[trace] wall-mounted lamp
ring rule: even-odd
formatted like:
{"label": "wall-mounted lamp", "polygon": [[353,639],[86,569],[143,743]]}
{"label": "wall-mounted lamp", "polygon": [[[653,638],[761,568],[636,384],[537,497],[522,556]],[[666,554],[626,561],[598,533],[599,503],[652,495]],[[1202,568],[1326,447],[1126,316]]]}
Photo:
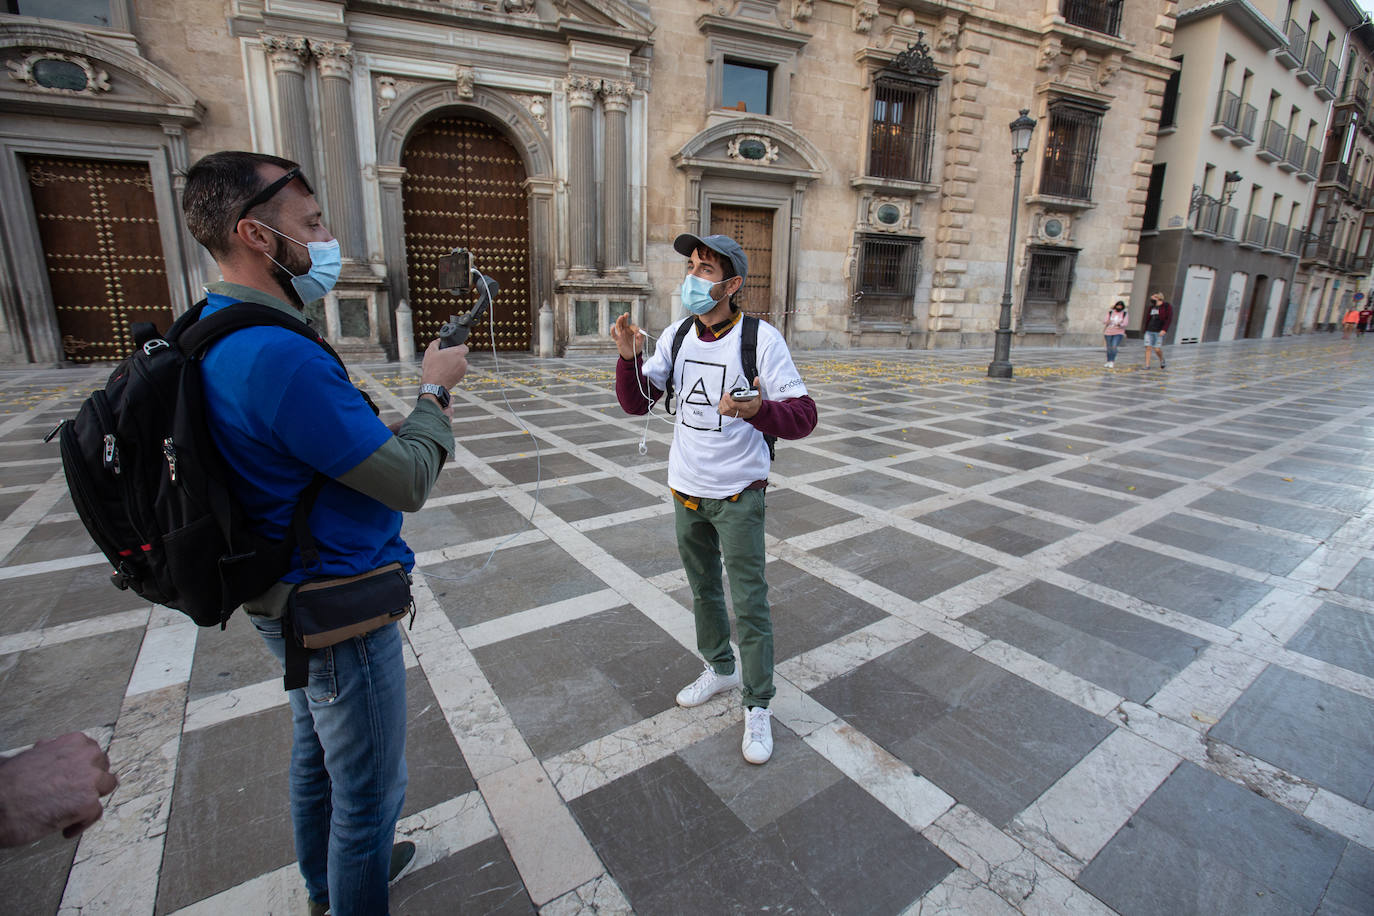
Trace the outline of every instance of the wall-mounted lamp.
{"label": "wall-mounted lamp", "polygon": [[[1238,171],[1231,170],[1224,173],[1223,180],[1223,187],[1220,198],[1215,200],[1222,206],[1229,205],[1235,194],[1242,177]],[[1201,187],[1193,184],[1188,211],[1190,215],[1201,207],[1204,202],[1214,200],[1210,196],[1202,192]]]}

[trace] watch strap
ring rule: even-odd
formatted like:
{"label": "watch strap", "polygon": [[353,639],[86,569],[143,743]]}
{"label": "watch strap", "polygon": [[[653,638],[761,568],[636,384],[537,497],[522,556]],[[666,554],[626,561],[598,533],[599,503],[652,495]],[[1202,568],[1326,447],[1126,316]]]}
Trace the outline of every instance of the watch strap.
{"label": "watch strap", "polygon": [[433,383],[422,383],[419,390],[419,395],[429,394],[435,397],[438,401],[441,408],[445,409],[449,407],[451,399],[450,392],[443,386]]}

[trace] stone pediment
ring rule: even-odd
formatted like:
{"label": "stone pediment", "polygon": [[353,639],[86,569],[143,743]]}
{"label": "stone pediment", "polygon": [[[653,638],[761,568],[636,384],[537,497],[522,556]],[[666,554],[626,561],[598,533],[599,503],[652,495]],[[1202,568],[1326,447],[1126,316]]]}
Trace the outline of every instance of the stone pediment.
{"label": "stone pediment", "polygon": [[161,123],[198,124],[205,109],[178,79],[123,46],[100,40],[77,29],[48,23],[39,24],[23,22],[0,25],[0,56],[5,68],[0,75],[0,107],[13,111],[33,111],[45,114]]}
{"label": "stone pediment", "polygon": [[[565,24],[587,25],[610,29],[623,34],[635,35],[647,39],[654,29],[654,24],[647,4],[628,2],[624,0],[554,0],[553,5],[557,12],[557,17]],[[531,3],[537,14],[540,4]]]}
{"label": "stone pediment", "polygon": [[814,180],[826,172],[828,166],[817,148],[790,126],[768,118],[744,117],[731,119],[710,126],[690,139],[672,159],[679,168],[773,180]]}

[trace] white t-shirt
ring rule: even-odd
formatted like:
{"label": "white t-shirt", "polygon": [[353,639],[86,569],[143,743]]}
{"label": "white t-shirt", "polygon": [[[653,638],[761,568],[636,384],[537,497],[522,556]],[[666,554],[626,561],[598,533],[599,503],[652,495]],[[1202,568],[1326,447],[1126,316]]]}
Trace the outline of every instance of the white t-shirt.
{"label": "white t-shirt", "polygon": [[[677,417],[669,461],[669,486],[681,493],[697,497],[724,498],[737,494],[754,481],[767,479],[770,468],[769,450],[762,434],[746,420],[718,414],[718,404],[728,390],[751,384],[753,379],[745,379],[740,354],[741,320],[720,339],[709,342],[699,340],[695,329],[689,330],[682,343],[675,366]],[[807,390],[781,334],[770,323],[759,321],[756,359],[763,399],[782,400],[807,395]],[[674,337],[681,322],[695,320],[691,315],[667,327],[658,339],[653,354],[643,364],[642,373],[656,388],[665,389]]]}

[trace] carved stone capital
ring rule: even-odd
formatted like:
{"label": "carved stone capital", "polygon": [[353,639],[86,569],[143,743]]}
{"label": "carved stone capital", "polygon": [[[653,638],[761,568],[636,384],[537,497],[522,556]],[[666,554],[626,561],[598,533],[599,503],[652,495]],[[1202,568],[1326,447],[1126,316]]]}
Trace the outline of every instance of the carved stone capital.
{"label": "carved stone capital", "polygon": [[351,74],[353,55],[352,44],[348,42],[317,41],[312,39],[309,43],[311,51],[317,60],[322,78],[334,78],[351,79]]}
{"label": "carved stone capital", "polygon": [[960,31],[960,18],[954,14],[946,14],[939,25],[935,43],[935,50],[942,52],[948,52],[957,48]]}
{"label": "carved stone capital", "polygon": [[1060,39],[1050,35],[1043,40],[1038,51],[1036,67],[1039,70],[1051,71],[1057,67],[1059,57],[1062,51],[1062,43]]}
{"label": "carved stone capital", "polygon": [[569,76],[564,80],[564,85],[571,107],[578,107],[593,108],[595,103],[595,96],[601,86],[601,80],[580,76]]}
{"label": "carved stone capital", "polygon": [[634,84],[629,82],[604,81],[601,88],[603,103],[607,112],[625,113],[628,109],[630,101],[634,88]]}
{"label": "carved stone capital", "polygon": [[304,37],[283,36],[260,33],[264,49],[267,53],[272,74],[287,72],[303,75],[305,62],[310,50],[308,41]]}
{"label": "carved stone capital", "polygon": [[1100,90],[1112,80],[1123,65],[1124,59],[1120,53],[1111,53],[1102,59],[1097,68],[1093,81],[1094,88]]}

